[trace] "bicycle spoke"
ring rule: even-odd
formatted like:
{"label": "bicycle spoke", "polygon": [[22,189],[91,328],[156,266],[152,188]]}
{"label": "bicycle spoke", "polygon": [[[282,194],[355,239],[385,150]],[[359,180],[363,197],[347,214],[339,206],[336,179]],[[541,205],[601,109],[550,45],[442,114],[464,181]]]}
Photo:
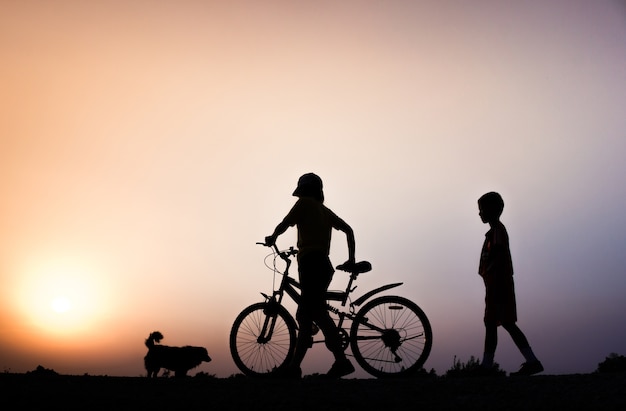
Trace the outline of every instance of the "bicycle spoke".
{"label": "bicycle spoke", "polygon": [[409,301],[400,297],[389,296],[377,298],[364,306],[353,323],[352,334],[352,348],[356,359],[365,370],[377,376],[385,376],[401,374],[420,367],[427,357],[430,350],[430,326],[420,309]]}
{"label": "bicycle spoke", "polygon": [[[264,302],[252,306],[242,312],[235,322],[231,331],[230,343],[231,353],[236,364],[244,373],[251,375],[264,375],[283,365],[292,354],[295,344],[295,323],[288,313],[283,307],[279,306],[272,317],[267,317]],[[268,321],[267,326],[264,332],[264,324]],[[266,335],[261,335],[262,331]]]}

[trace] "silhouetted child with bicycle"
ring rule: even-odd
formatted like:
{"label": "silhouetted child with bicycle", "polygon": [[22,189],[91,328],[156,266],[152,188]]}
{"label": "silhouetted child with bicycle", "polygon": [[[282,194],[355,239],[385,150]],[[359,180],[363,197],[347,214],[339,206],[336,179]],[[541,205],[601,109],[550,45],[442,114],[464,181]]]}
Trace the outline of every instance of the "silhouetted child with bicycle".
{"label": "silhouetted child with bicycle", "polygon": [[289,227],[297,226],[298,267],[301,290],[301,299],[296,315],[299,327],[299,331],[293,359],[286,369],[280,375],[287,378],[301,378],[301,364],[312,340],[314,322],[324,334],[327,348],[334,354],[335,362],[325,376],[329,378],[339,378],[355,371],[354,366],[347,358],[342,347],[339,330],[326,309],[326,293],[335,272],[329,257],[332,228],[345,232],[347,239],[349,257],[346,264],[355,264],[355,240],[352,228],[332,211],[323,204],[324,200],[322,180],[316,174],[308,173],[300,176],[296,189],[293,193],[298,199],[283,221],[277,225],[272,235],[265,237],[266,245],[273,245],[279,235],[283,234]]}
{"label": "silhouetted child with bicycle", "polygon": [[544,368],[533,352],[525,335],[516,324],[517,320],[512,261],[507,230],[500,220],[504,205],[502,197],[497,192],[488,192],[478,199],[479,215],[482,221],[490,225],[490,230],[486,233],[479,264],[479,275],[483,278],[486,290],[484,322],[486,329],[483,358],[481,364],[484,370],[492,370],[497,343],[497,328],[501,325],[510,335],[526,361],[517,372],[511,373],[511,375],[531,375],[542,372]]}

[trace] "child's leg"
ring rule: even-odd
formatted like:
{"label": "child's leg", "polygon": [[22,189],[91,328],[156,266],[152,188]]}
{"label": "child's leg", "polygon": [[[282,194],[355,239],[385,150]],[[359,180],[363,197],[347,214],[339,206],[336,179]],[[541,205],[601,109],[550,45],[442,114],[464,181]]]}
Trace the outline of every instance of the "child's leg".
{"label": "child's leg", "polygon": [[514,322],[510,324],[503,324],[503,328],[510,334],[514,342],[520,351],[523,355],[527,362],[531,362],[538,361],[531,348],[527,339],[524,334],[521,330]]}
{"label": "child's leg", "polygon": [[481,366],[486,367],[492,367],[493,363],[498,340],[497,333],[497,323],[485,321],[485,338],[483,360],[482,358]]}
{"label": "child's leg", "polygon": [[311,314],[305,309],[300,309],[303,307],[299,307],[296,315],[299,329],[294,354],[290,366],[292,367],[299,368],[308,350],[312,336],[312,330],[313,320]]}
{"label": "child's leg", "polygon": [[[301,288],[301,297],[296,314],[296,318],[298,322],[299,328],[298,336],[293,359],[291,366],[300,367],[306,353],[311,345],[312,337],[312,330],[313,322],[318,320],[321,312],[326,313],[326,303],[325,296],[326,290],[332,278],[333,269],[327,256],[323,254],[308,254],[306,258],[299,260],[299,276]],[[316,324],[323,330],[324,324]]]}
{"label": "child's leg", "polygon": [[315,322],[323,333],[325,338],[325,343],[327,347],[333,354],[336,360],[342,360],[346,358],[345,353],[341,346],[341,340],[339,330],[327,311],[324,311],[315,317]]}

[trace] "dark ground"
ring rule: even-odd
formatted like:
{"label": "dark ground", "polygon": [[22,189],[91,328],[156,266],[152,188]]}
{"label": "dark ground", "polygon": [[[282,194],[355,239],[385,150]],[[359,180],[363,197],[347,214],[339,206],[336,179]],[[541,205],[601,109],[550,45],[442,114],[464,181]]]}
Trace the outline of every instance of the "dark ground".
{"label": "dark ground", "polygon": [[312,378],[294,381],[284,380],[251,379],[241,376],[221,379],[207,376],[182,379],[164,378],[153,380],[141,377],[75,376],[0,373],[0,394],[3,404],[14,404],[10,409],[57,410],[162,410],[166,409],[241,410],[391,410],[407,409],[416,410],[458,409],[463,410],[626,410],[626,372],[609,374],[539,375],[528,377],[467,377],[451,378],[430,376],[408,379],[347,379],[328,381]]}

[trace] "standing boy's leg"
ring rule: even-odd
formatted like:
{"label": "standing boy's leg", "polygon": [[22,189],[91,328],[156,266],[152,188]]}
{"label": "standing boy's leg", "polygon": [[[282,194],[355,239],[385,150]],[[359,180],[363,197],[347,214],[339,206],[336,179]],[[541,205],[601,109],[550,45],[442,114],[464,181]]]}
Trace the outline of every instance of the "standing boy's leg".
{"label": "standing boy's leg", "polygon": [[530,346],[527,339],[519,327],[514,323],[509,324],[503,324],[503,328],[510,334],[514,342],[520,351]]}
{"label": "standing boy's leg", "polygon": [[485,320],[485,338],[483,359],[481,363],[481,367],[489,368],[493,366],[494,358],[498,340],[497,333],[497,323],[490,321]]}
{"label": "standing boy's leg", "polygon": [[511,336],[514,342],[524,357],[527,362],[531,363],[539,361],[532,350],[526,337],[519,327],[514,323],[510,324],[503,324],[503,326]]}

